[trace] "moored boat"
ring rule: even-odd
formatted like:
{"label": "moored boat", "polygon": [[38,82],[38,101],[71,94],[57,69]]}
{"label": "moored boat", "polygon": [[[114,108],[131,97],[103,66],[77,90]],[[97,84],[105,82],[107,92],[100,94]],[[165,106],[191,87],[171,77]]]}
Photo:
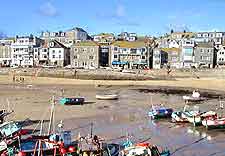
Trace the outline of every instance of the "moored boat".
{"label": "moored boat", "polygon": [[120,97],[116,94],[104,94],[102,95],[96,95],[96,99],[101,100],[116,100]]}
{"label": "moored boat", "polygon": [[205,100],[205,98],[201,97],[197,97],[187,96],[183,96],[183,99],[188,102],[200,102]]}
{"label": "moored boat", "polygon": [[206,127],[208,129],[224,129],[225,127],[225,117],[220,117],[222,118],[216,117],[218,118],[207,118],[202,121],[202,125]]}
{"label": "moored boat", "polygon": [[149,143],[140,143],[135,145],[134,145],[126,148],[121,151],[120,155],[123,156],[140,156],[144,155],[143,156],[147,155],[152,156],[170,156],[170,151],[168,150],[164,150],[160,151],[156,145],[152,145]]}
{"label": "moored boat", "polygon": [[59,102],[61,105],[83,105],[85,101],[85,99],[83,98],[61,98]]}
{"label": "moored boat", "polygon": [[175,122],[184,123],[188,122],[187,118],[182,117],[182,111],[176,111],[178,112],[173,112],[171,116],[172,118],[172,122]]}
{"label": "moored boat", "polygon": [[169,118],[171,117],[173,110],[174,109],[164,107],[160,105],[152,105],[152,109],[149,111],[148,116],[152,118],[153,119]]}

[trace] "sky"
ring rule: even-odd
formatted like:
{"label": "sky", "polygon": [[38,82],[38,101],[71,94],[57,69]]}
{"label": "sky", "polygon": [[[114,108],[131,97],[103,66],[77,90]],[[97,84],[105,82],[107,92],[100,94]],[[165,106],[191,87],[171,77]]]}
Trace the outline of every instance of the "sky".
{"label": "sky", "polygon": [[225,31],[225,0],[153,0],[76,0],[2,0],[0,6],[0,35],[14,36],[17,35],[27,35],[31,34],[38,35],[43,31],[55,31],[66,30],[75,27],[81,27],[87,31],[91,35],[96,34],[101,32],[118,33],[122,31],[134,32],[143,35],[147,35],[158,36],[170,32],[171,28],[177,31],[181,31],[185,29],[188,31]]}

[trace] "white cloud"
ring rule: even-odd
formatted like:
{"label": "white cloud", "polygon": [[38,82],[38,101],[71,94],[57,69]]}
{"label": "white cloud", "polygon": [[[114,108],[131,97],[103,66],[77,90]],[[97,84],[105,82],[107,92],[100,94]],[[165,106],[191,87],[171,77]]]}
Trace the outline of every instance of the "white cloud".
{"label": "white cloud", "polygon": [[39,9],[39,13],[43,16],[52,17],[54,17],[58,15],[58,11],[51,1],[48,1],[46,2],[42,5],[41,5]]}

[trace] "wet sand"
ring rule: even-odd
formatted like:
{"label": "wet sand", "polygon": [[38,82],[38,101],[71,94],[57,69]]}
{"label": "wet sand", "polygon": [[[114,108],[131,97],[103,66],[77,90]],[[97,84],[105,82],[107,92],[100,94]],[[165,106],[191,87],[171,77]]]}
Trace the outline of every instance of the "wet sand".
{"label": "wet sand", "polygon": [[[55,96],[56,102],[61,95],[61,90],[64,89],[64,96],[70,97],[79,96],[84,96],[87,102],[84,106],[60,106],[57,102],[55,117],[55,123],[59,123],[60,120],[63,120],[65,130],[72,130],[74,140],[78,133],[85,135],[90,134],[91,126],[93,122],[93,133],[104,137],[107,141],[116,143],[125,140],[124,136],[131,135],[133,141],[142,141],[151,138],[149,141],[163,147],[168,147],[172,152],[176,151],[173,156],[207,156],[212,155],[221,156],[225,156],[225,136],[224,131],[220,131],[216,130],[208,131],[201,127],[193,128],[191,124],[177,125],[168,120],[164,120],[155,122],[150,120],[147,116],[148,110],[150,109],[151,103],[156,104],[162,104],[180,111],[185,105],[182,99],[182,94],[166,94],[163,92],[151,92],[155,88],[160,88],[143,85],[137,85],[139,82],[134,85],[113,85],[117,82],[108,82],[104,81],[103,83],[90,81],[87,84],[82,81],[74,81],[70,85],[68,81],[59,79],[53,83],[53,79],[45,79],[41,83],[36,81],[30,86],[26,84],[7,84],[1,83],[0,88],[0,100],[1,108],[7,107],[7,98],[10,105],[16,112],[9,116],[8,120],[22,120],[29,119],[33,121],[44,119],[49,120],[51,96]],[[201,110],[216,110],[221,115],[225,113],[224,110],[217,110],[219,103],[217,96],[214,98],[210,98],[199,105]],[[99,101],[95,99],[95,94],[104,92],[117,93],[120,95],[119,100],[113,101]],[[211,91],[215,86],[208,84],[209,88],[203,91],[223,96],[222,86],[220,91]],[[195,82],[192,82],[189,87],[194,87]],[[172,82],[167,82],[171,87]],[[157,85],[162,85],[166,82],[163,82]],[[30,126],[36,128],[36,124]],[[47,125],[44,130],[47,131]],[[206,87],[203,84],[202,88]],[[149,82],[156,84],[156,82]],[[183,89],[179,88],[174,89]]]}

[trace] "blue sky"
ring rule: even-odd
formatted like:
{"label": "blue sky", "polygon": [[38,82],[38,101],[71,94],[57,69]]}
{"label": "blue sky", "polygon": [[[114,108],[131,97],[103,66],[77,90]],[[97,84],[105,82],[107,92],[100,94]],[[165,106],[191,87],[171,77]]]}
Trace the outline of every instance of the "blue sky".
{"label": "blue sky", "polygon": [[28,35],[32,33],[37,35],[42,31],[48,30],[51,31],[63,30],[75,27],[82,27],[91,34],[95,34],[101,32],[107,32],[118,33],[122,31],[136,32],[139,34],[155,35],[156,36],[168,32],[172,28],[177,30],[188,29],[191,31],[210,31],[212,30],[225,31],[225,18],[224,14],[225,6],[225,0],[146,0],[19,0],[2,0],[0,12],[0,31],[10,36],[19,35]]}

